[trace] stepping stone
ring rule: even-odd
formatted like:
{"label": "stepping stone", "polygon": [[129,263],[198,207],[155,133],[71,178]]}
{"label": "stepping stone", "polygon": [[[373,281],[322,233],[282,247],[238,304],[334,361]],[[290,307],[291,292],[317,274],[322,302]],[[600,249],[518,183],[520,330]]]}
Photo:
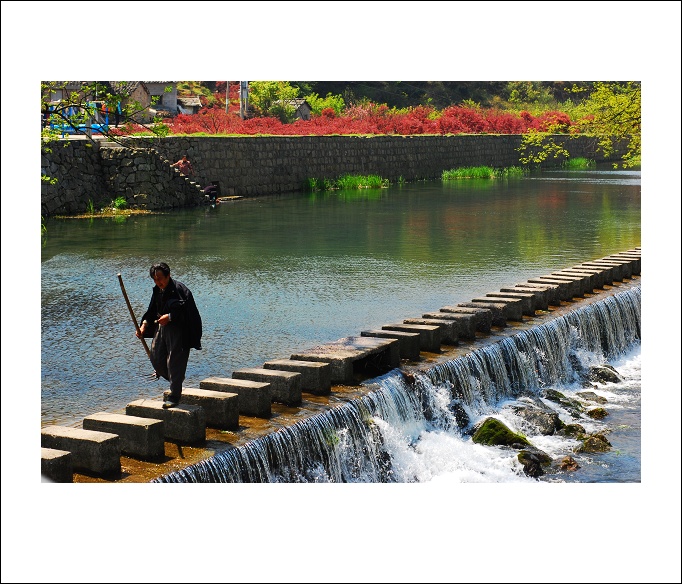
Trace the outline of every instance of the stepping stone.
{"label": "stepping stone", "polygon": [[537,291],[545,292],[548,305],[557,306],[561,306],[561,293],[560,286],[556,284],[527,282],[523,283],[515,284],[513,288],[523,290],[529,289],[534,293]]}
{"label": "stepping stone", "polygon": [[120,438],[116,434],[55,425],[43,427],[41,433],[41,447],[71,452],[73,469],[87,472],[104,477],[119,478],[121,473],[120,455],[121,457]]}
{"label": "stepping stone", "polygon": [[530,278],[527,283],[534,284],[550,284],[558,286],[558,290],[559,296],[562,301],[571,301],[573,297],[578,295],[579,289],[578,283],[572,280],[563,279],[556,277],[543,276],[536,278]]}
{"label": "stepping stone", "polygon": [[536,300],[533,294],[524,293],[516,291],[517,292],[509,292],[499,291],[501,292],[490,293],[486,294],[486,297],[508,298],[512,299],[521,300],[522,315],[535,316]]}
{"label": "stepping stone", "polygon": [[504,305],[503,313],[506,320],[518,321],[522,321],[523,312],[522,299],[508,298],[497,296],[486,296],[484,297],[478,297],[473,299],[472,302],[479,303],[487,303],[489,302]]}
{"label": "stepping stone", "polygon": [[420,338],[420,350],[435,353],[440,353],[441,349],[441,326],[431,325],[399,323],[397,324],[391,324],[382,326],[382,330],[405,332],[418,333]]}
{"label": "stepping stone", "polygon": [[[221,391],[215,391],[206,389],[183,387],[182,392],[182,403],[189,404],[202,407],[206,414],[206,423],[207,427],[226,430],[239,429],[239,423],[238,394]],[[164,397],[170,397],[170,390],[164,391]]]}
{"label": "stepping stone", "polygon": [[456,324],[453,320],[441,318],[437,319],[433,318],[408,318],[403,320],[403,323],[408,324],[428,325],[439,326],[441,329],[441,343],[448,345],[457,345],[459,341]]}
{"label": "stepping stone", "polygon": [[243,368],[233,372],[232,377],[234,379],[247,380],[271,384],[271,397],[272,401],[291,406],[299,405],[302,401],[301,374],[296,372],[286,371],[282,371],[264,368]]}
{"label": "stepping stone", "polygon": [[205,441],[206,420],[206,413],[203,408],[195,405],[181,403],[173,408],[163,408],[163,401],[157,400],[140,399],[129,403],[126,407],[126,415],[163,420],[164,426],[164,439],[171,441],[187,444],[201,443]]}
{"label": "stepping stone", "polygon": [[270,369],[294,372],[301,374],[301,391],[318,395],[328,395],[331,391],[331,367],[328,363],[305,361],[301,361],[290,359],[276,359],[264,363],[263,368]]}
{"label": "stepping stone", "polygon": [[602,269],[592,267],[588,267],[578,265],[571,267],[571,270],[576,270],[579,272],[591,273],[594,277],[595,288],[603,288],[605,284],[611,284],[613,280],[608,280],[607,271]]}
{"label": "stepping stone", "polygon": [[547,311],[549,306],[548,297],[549,296],[548,291],[539,288],[521,287],[506,287],[501,288],[500,293],[507,294],[527,294],[532,296],[533,300],[532,306],[534,311],[537,310],[542,310]]}
{"label": "stepping stone", "polygon": [[500,327],[506,327],[506,318],[505,313],[506,303],[496,303],[489,299],[485,302],[471,302],[459,303],[457,307],[474,308],[484,308],[490,311],[492,315],[492,325]]}
{"label": "stepping stone", "polygon": [[491,329],[493,317],[492,312],[489,308],[454,306],[445,306],[440,309],[441,312],[456,314],[474,315],[476,330],[482,333],[489,333]]}
{"label": "stepping stone", "polygon": [[163,421],[152,418],[144,418],[114,413],[100,412],[83,418],[83,429],[106,432],[118,435],[120,439],[121,453],[144,460],[158,460],[163,458],[165,454],[164,432]]}
{"label": "stepping stone", "polygon": [[578,282],[579,286],[579,296],[584,296],[586,293],[590,295],[593,291],[592,280],[591,275],[580,275],[568,273],[566,270],[562,270],[554,272],[549,276],[553,277],[568,278]]}
{"label": "stepping stone", "polygon": [[476,336],[476,318],[474,314],[455,313],[451,312],[439,311],[441,312],[431,312],[423,314],[423,318],[434,319],[443,319],[453,321],[457,338],[465,340],[475,340]]}
{"label": "stepping stone", "polygon": [[382,330],[369,330],[361,332],[361,336],[384,338],[392,338],[398,340],[400,353],[400,358],[416,361],[420,360],[420,333],[398,331]]}
{"label": "stepping stone", "polygon": [[357,385],[356,374],[363,375],[370,368],[373,375],[387,372],[400,365],[400,352],[398,340],[389,338],[385,339],[369,337],[355,336],[340,339],[336,341],[308,349],[303,352],[293,354],[289,357],[295,360],[328,362],[331,366],[331,378],[332,384]]}
{"label": "stepping stone", "polygon": [[41,476],[49,481],[59,483],[73,483],[73,471],[72,454],[67,451],[41,447]]}
{"label": "stepping stone", "polygon": [[272,414],[271,406],[272,400],[272,391],[270,383],[266,383],[222,377],[211,377],[205,379],[200,382],[200,388],[209,390],[236,393],[238,396],[238,410],[240,415],[264,418],[269,418]]}

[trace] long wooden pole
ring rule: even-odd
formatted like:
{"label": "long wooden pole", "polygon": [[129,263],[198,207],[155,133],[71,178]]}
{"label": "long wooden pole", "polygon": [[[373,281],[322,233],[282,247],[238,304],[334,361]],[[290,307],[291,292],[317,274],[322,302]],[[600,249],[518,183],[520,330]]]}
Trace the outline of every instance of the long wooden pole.
{"label": "long wooden pole", "polygon": [[[138,324],[128,297],[123,283],[121,274],[119,272],[118,278],[122,292],[126,302],[129,311],[137,332],[141,335],[141,331]],[[141,340],[147,354],[148,358],[152,359],[151,358],[150,351],[144,338],[145,337],[140,336],[140,341]]]}

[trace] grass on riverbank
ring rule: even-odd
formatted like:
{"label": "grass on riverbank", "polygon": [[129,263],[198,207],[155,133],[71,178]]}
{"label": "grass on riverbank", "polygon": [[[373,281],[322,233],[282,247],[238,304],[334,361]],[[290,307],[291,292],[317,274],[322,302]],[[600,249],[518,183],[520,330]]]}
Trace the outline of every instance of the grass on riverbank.
{"label": "grass on riverbank", "polygon": [[567,169],[575,169],[596,168],[596,161],[582,157],[578,157],[574,158],[570,158],[566,160],[562,163],[562,168]]}
{"label": "grass on riverbank", "polygon": [[529,171],[521,167],[494,168],[489,166],[479,166],[475,167],[465,167],[442,171],[442,180],[475,179],[485,179],[506,178],[514,176],[525,176]]}
{"label": "grass on riverbank", "polygon": [[336,179],[320,178],[308,178],[305,182],[305,190],[309,192],[320,191],[339,190],[376,189],[387,188],[390,184],[388,179],[384,179],[377,175],[355,175],[345,174]]}

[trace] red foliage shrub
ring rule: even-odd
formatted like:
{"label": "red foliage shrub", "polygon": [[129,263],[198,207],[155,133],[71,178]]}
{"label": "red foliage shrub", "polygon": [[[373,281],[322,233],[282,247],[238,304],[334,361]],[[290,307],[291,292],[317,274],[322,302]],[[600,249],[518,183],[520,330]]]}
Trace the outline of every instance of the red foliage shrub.
{"label": "red foliage shrub", "polygon": [[[396,111],[383,104],[364,103],[349,107],[343,115],[337,116],[332,108],[323,109],[321,114],[306,121],[299,119],[292,123],[285,124],[275,117],[259,117],[242,120],[239,115],[238,84],[230,84],[230,111],[226,113],[224,103],[224,90],[216,93],[216,106],[202,108],[197,114],[191,115],[180,114],[167,123],[171,134],[189,134],[193,133],[251,135],[259,134],[282,135],[363,135],[476,134],[486,133],[505,134],[522,134],[530,130],[560,132],[572,131],[572,125],[567,115],[559,111],[547,112],[536,118],[524,110],[517,115],[507,112],[452,106],[438,112],[430,107],[422,106]],[[143,129],[138,126],[133,130],[138,132]]]}

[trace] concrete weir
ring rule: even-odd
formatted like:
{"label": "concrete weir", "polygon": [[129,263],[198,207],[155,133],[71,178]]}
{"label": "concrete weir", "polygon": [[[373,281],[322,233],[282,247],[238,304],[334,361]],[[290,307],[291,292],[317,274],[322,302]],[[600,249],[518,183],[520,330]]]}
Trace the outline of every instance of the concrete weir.
{"label": "concrete weir", "polygon": [[231,378],[218,375],[201,380],[199,388],[184,387],[181,403],[177,407],[165,409],[161,398],[134,401],[126,405],[123,414],[99,412],[83,419],[83,427],[47,426],[41,430],[41,473],[46,482],[146,482],[206,459],[221,451],[237,447],[330,408],[336,403],[358,398],[368,389],[361,383],[397,368],[411,369],[458,357],[486,343],[495,342],[519,328],[528,328],[565,313],[582,303],[591,302],[637,283],[641,276],[641,251],[639,247],[576,265],[479,295],[471,301],[430,311],[417,318],[411,318],[296,352],[287,359],[272,359],[257,367],[234,371]]}

